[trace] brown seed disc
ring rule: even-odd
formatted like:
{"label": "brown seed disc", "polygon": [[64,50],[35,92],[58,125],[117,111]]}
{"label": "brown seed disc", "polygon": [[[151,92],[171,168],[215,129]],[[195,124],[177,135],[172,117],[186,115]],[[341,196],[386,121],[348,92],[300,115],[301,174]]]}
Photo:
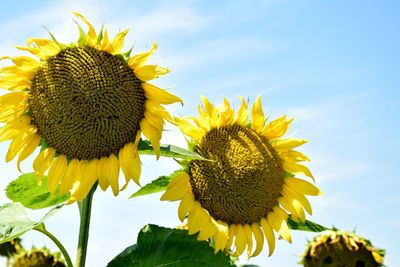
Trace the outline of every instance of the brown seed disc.
{"label": "brown seed disc", "polygon": [[30,91],[29,101],[32,123],[37,126],[38,134],[52,147],[69,158],[90,159],[108,156],[112,153],[116,154],[126,144],[134,140],[137,132],[140,128],[139,123],[144,117],[145,104],[146,100],[141,82],[135,75],[133,71],[122,58],[93,48],[85,47],[77,47],[66,49],[47,61],[34,77]]}
{"label": "brown seed disc", "polygon": [[192,161],[189,165],[191,179],[190,182],[195,198],[215,219],[219,219],[229,224],[240,224],[257,222],[269,212],[276,204],[282,190],[284,175],[281,160],[266,138],[258,134],[255,130],[236,125],[210,130],[202,139],[196,149],[197,153],[212,161],[202,161],[198,160]]}

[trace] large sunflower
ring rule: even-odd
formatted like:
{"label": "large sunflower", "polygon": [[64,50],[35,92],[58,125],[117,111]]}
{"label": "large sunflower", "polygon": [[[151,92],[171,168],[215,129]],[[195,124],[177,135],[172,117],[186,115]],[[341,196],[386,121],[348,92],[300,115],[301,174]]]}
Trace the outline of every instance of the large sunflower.
{"label": "large sunflower", "polygon": [[[320,195],[320,190],[312,184],[295,176],[307,176],[313,179],[312,175],[308,168],[298,162],[309,160],[305,155],[293,149],[307,142],[304,139],[281,138],[287,131],[292,119],[287,119],[285,115],[267,124],[262,108],[259,96],[251,109],[252,121],[248,117],[248,106],[244,99],[236,117],[229,103],[225,98],[223,106],[216,107],[203,97],[203,106],[199,106],[199,117],[175,118],[176,123],[184,134],[191,139],[190,143],[193,150],[208,160],[194,160],[187,163],[187,167],[171,181],[161,199],[166,200],[180,200],[178,215],[182,222],[187,216],[187,227],[190,235],[199,232],[199,240],[213,239],[216,251],[228,249],[235,245],[235,255],[241,255],[247,247],[247,255],[252,258],[262,251],[265,236],[269,246],[269,256],[273,253],[275,245],[275,233],[291,243],[291,237],[287,222],[289,212],[294,220],[305,221],[305,211],[312,214],[311,206],[305,195]],[[253,252],[253,237],[256,244]]]}
{"label": "large sunflower", "polygon": [[0,131],[0,141],[12,140],[6,156],[7,162],[18,156],[18,165],[40,145],[42,149],[34,161],[33,167],[39,181],[48,169],[48,182],[50,191],[54,191],[59,185],[62,193],[71,191],[71,201],[84,199],[97,180],[100,186],[105,191],[110,185],[115,196],[120,190],[118,179],[121,168],[126,180],[125,187],[130,179],[138,183],[141,169],[137,146],[142,132],[150,141],[159,157],[160,141],[165,119],[170,120],[170,115],[162,105],[183,101],[177,97],[147,82],[169,72],[168,69],[155,65],[145,65],[146,61],[153,53],[156,48],[155,42],[149,51],[130,56],[130,51],[122,54],[121,50],[128,30],[121,31],[111,40],[103,27],[98,34],[94,28],[85,17],[78,13],[73,13],[89,27],[86,34],[78,24],[80,35],[78,41],[69,45],[61,44],[51,35],[52,39],[29,38],[27,47],[16,47],[34,54],[38,59],[25,56],[9,57],[2,57],[2,59],[10,59],[15,65],[0,68],[0,87],[14,92],[0,96],[0,122],[5,123]]}

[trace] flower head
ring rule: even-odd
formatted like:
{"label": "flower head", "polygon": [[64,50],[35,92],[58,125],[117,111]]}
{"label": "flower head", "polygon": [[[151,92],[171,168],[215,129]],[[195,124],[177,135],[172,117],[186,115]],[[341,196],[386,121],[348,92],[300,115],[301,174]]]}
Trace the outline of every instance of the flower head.
{"label": "flower head", "polygon": [[207,160],[192,160],[187,165],[187,169],[179,174],[170,182],[161,200],[180,200],[178,214],[181,221],[187,217],[189,234],[200,232],[198,238],[202,240],[213,239],[216,251],[228,249],[234,246],[236,255],[240,255],[247,249],[248,257],[254,257],[262,251],[265,236],[269,246],[269,256],[273,253],[275,245],[275,233],[291,243],[291,237],[287,222],[289,212],[294,220],[305,221],[305,211],[311,214],[311,206],[305,195],[320,195],[319,189],[312,184],[295,176],[300,175],[314,178],[308,168],[300,163],[309,159],[295,148],[305,143],[304,139],[283,138],[292,120],[283,116],[266,124],[266,118],[262,109],[260,96],[255,102],[251,111],[251,122],[248,117],[248,106],[243,97],[241,107],[236,115],[226,98],[222,106],[216,107],[203,96],[203,105],[199,107],[199,117],[175,118],[176,123],[184,134],[190,138],[193,150],[202,156]]}
{"label": "flower head", "polygon": [[171,119],[169,114],[162,105],[183,101],[179,98],[149,83],[149,81],[169,72],[168,69],[155,65],[145,65],[146,61],[156,49],[155,43],[149,51],[130,56],[130,52],[121,53],[128,30],[121,31],[113,39],[109,39],[107,30],[103,28],[98,33],[85,17],[78,13],[73,13],[89,27],[87,33],[78,25],[80,35],[78,41],[69,45],[62,44],[55,39],[30,38],[26,47],[16,47],[29,52],[37,58],[25,56],[5,57],[1,59],[10,59],[15,65],[0,68],[0,87],[13,92],[0,96],[0,122],[5,123],[0,132],[0,141],[12,140],[6,156],[6,162],[18,157],[18,165],[40,145],[42,149],[34,161],[33,167],[39,181],[47,169],[49,189],[53,192],[59,185],[62,192],[71,192],[71,201],[84,199],[96,180],[104,191],[110,186],[116,196],[121,188],[117,180],[121,168],[127,181],[124,188],[131,179],[138,183],[141,169],[137,147],[142,132],[150,141],[159,156],[160,140],[165,120]]}
{"label": "flower head", "polygon": [[305,267],[332,266],[365,266],[378,267],[383,266],[384,258],[384,251],[373,247],[370,241],[363,238],[351,232],[335,230],[329,230],[315,237],[308,245],[303,257],[302,262]]}

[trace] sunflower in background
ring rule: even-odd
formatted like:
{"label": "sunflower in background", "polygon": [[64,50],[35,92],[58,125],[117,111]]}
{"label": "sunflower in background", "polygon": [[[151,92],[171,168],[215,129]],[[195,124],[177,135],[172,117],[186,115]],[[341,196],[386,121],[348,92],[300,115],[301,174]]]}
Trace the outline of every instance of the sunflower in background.
{"label": "sunflower in background", "polygon": [[247,249],[247,257],[255,257],[262,251],[265,235],[269,248],[269,256],[273,253],[275,246],[275,233],[291,243],[291,236],[287,223],[289,212],[295,221],[305,221],[305,212],[312,214],[311,206],[305,195],[317,196],[321,194],[320,190],[312,184],[295,176],[299,175],[314,178],[308,168],[299,162],[310,161],[305,155],[294,149],[305,143],[306,139],[282,138],[293,119],[287,119],[285,115],[266,124],[266,118],[262,109],[261,98],[257,98],[251,110],[251,122],[248,117],[248,105],[243,98],[237,116],[225,98],[222,106],[216,107],[202,96],[203,106],[198,106],[199,117],[174,118],[175,122],[184,134],[191,139],[189,143],[192,149],[206,160],[194,160],[184,163],[185,167],[169,184],[161,200],[180,200],[178,215],[182,222],[187,216],[187,228],[190,235],[199,232],[198,240],[212,240],[216,251],[228,249],[235,247],[234,255],[240,255]]}
{"label": "sunflower in background", "polygon": [[164,125],[164,120],[171,120],[170,115],[162,105],[178,102],[183,103],[181,99],[147,82],[169,72],[168,69],[155,65],[144,64],[157,48],[155,43],[149,51],[130,56],[130,51],[125,53],[121,52],[128,30],[121,31],[113,39],[109,39],[107,30],[103,28],[98,33],[85,17],[78,13],[73,13],[89,27],[86,34],[78,24],[80,35],[78,41],[69,45],[59,43],[51,34],[51,39],[29,38],[26,47],[17,46],[18,49],[30,52],[35,58],[26,56],[2,57],[2,59],[10,59],[15,65],[0,68],[0,87],[13,92],[0,96],[0,122],[5,123],[0,130],[0,141],[12,140],[6,156],[7,163],[17,156],[18,166],[41,145],[41,150],[34,161],[33,167],[39,182],[47,169],[49,189],[54,192],[59,185],[62,193],[71,192],[71,202],[84,199],[96,181],[104,191],[110,186],[115,196],[121,189],[118,183],[120,168],[126,177],[125,188],[130,179],[138,183],[141,169],[137,146],[142,132],[150,141],[158,157],[160,150],[160,140]]}
{"label": "sunflower in background", "polygon": [[302,264],[306,267],[330,266],[335,267],[379,267],[384,266],[384,261],[385,251],[374,247],[369,240],[359,236],[352,232],[342,231],[334,229],[322,233],[309,242],[307,248],[302,257]]}

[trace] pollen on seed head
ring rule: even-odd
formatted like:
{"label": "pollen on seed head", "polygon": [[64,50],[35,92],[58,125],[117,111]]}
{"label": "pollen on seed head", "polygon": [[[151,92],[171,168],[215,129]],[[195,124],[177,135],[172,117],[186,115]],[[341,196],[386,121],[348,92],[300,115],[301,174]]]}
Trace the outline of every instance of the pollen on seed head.
{"label": "pollen on seed head", "polygon": [[231,224],[253,223],[266,216],[271,209],[276,205],[283,186],[284,176],[281,160],[266,138],[262,136],[254,130],[237,125],[210,130],[202,139],[196,149],[199,154],[212,161],[194,160],[189,165],[191,187],[196,200],[215,218]]}
{"label": "pollen on seed head", "polygon": [[33,80],[29,98],[30,112],[32,118],[31,123],[37,126],[38,133],[49,145],[70,158],[85,159],[100,158],[115,153],[127,143],[134,141],[137,132],[140,128],[139,123],[144,117],[145,104],[146,98],[140,81],[124,60],[105,52],[90,47],[76,47],[65,49],[54,57],[48,60],[36,74]]}

